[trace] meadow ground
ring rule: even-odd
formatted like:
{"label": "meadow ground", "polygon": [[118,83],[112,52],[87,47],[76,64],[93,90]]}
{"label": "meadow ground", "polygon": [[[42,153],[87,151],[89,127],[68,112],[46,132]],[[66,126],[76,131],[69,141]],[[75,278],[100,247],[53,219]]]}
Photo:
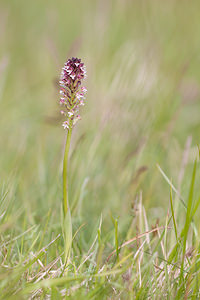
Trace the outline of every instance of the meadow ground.
{"label": "meadow ground", "polygon": [[[65,0],[54,1],[0,0],[0,135],[0,299],[189,299],[200,299],[199,221],[200,185],[199,175],[200,91],[200,5],[199,1],[180,1],[82,0],[73,1]],[[74,237],[70,262],[64,271],[63,242],[61,227],[62,175],[62,162],[66,133],[61,126],[62,122],[59,111],[59,91],[58,82],[62,65],[71,56],[80,57],[86,65],[88,77],[85,83],[88,90],[86,104],[81,112],[82,118],[73,132],[70,156],[69,200],[72,212],[73,232]]]}

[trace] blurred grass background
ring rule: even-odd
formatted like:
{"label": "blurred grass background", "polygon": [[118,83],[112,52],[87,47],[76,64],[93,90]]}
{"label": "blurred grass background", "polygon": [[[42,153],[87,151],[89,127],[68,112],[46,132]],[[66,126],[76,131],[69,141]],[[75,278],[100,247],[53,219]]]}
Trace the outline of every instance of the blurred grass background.
{"label": "blurred grass background", "polygon": [[[0,134],[0,178],[2,189],[2,194],[8,191],[11,211],[18,216],[14,230],[20,232],[21,224],[41,224],[50,210],[52,231],[60,225],[60,207],[62,196],[62,158],[66,132],[62,129],[59,111],[59,92],[58,81],[62,65],[71,56],[80,57],[86,65],[88,77],[85,84],[88,90],[86,105],[82,111],[82,119],[77,125],[73,133],[70,168],[70,200],[73,211],[74,224],[86,223],[84,234],[89,237],[102,212],[106,232],[111,221],[110,214],[120,219],[124,231],[132,216],[132,210],[138,192],[142,190],[144,203],[152,225],[165,215],[169,202],[169,187],[156,167],[157,162],[183,195],[188,189],[196,148],[199,143],[200,121],[200,28],[199,17],[200,5],[199,1],[144,1],[118,0],[114,1],[102,0],[71,1],[67,0],[51,1],[1,0],[0,5]],[[191,141],[191,146],[183,180],[179,179],[185,145]],[[24,216],[24,212],[28,217],[28,222]]]}

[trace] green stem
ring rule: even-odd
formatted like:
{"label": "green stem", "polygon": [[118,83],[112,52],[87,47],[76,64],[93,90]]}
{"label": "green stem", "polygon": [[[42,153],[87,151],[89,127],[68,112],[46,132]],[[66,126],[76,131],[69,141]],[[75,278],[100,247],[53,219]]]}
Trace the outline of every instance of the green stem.
{"label": "green stem", "polygon": [[63,205],[64,215],[65,217],[67,213],[69,208],[68,197],[68,159],[70,144],[72,132],[72,122],[73,121],[69,120],[69,126],[67,138],[65,148],[64,158],[63,163]]}

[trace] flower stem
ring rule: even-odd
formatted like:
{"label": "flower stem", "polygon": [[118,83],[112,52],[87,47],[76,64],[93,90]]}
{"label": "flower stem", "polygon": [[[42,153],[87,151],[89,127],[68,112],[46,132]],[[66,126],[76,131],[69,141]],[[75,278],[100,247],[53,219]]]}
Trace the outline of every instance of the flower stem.
{"label": "flower stem", "polygon": [[68,197],[68,159],[70,144],[72,132],[72,122],[73,121],[69,120],[69,126],[67,138],[65,148],[64,158],[63,163],[63,205],[64,215],[65,217],[67,213],[69,208]]}

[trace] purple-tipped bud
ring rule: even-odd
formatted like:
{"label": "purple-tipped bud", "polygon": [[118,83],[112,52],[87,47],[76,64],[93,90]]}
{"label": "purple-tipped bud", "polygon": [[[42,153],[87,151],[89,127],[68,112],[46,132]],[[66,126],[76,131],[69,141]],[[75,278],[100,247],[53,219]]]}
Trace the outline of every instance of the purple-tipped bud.
{"label": "purple-tipped bud", "polygon": [[84,104],[85,95],[87,91],[86,87],[81,87],[82,82],[86,77],[86,69],[84,65],[81,61],[81,59],[75,58],[73,57],[67,61],[62,69],[59,83],[61,88],[60,91],[61,98],[60,99],[60,104],[65,108],[60,112],[64,115],[66,115],[67,119],[63,124],[64,129],[69,129],[70,125],[74,126],[76,122],[80,119],[79,113],[79,107]]}

